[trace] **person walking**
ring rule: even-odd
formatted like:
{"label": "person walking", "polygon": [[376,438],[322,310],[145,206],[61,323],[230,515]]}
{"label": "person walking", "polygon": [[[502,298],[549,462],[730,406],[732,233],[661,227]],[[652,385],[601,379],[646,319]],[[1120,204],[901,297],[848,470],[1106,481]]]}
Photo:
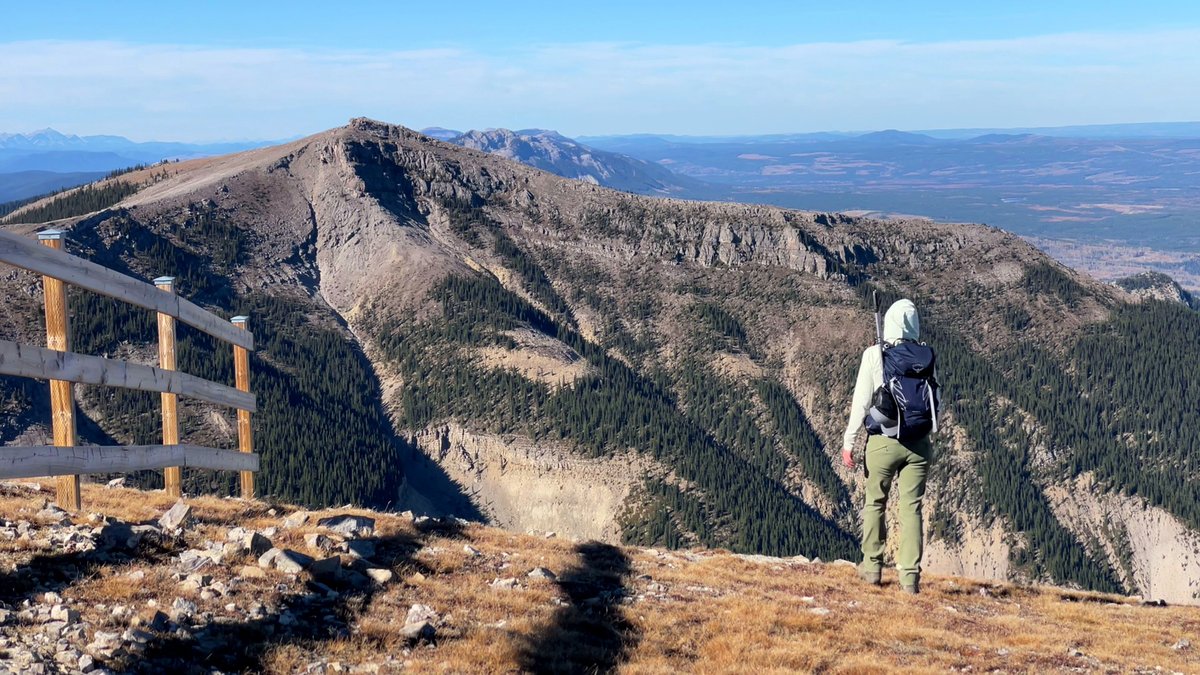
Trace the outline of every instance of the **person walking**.
{"label": "person walking", "polygon": [[899,484],[900,545],[896,561],[901,589],[908,593],[919,593],[923,542],[922,507],[928,473],[933,457],[929,434],[937,429],[938,388],[934,350],[920,342],[920,325],[917,309],[910,300],[901,299],[889,308],[880,326],[876,299],[876,320],[878,344],[867,348],[862,355],[843,443],[842,460],[849,469],[856,467],[853,453],[863,427],[867,427],[868,437],[865,454],[866,494],[862,527],[862,561],[858,569],[860,577],[869,584],[881,585],[886,533],[885,510],[889,493],[894,482]]}

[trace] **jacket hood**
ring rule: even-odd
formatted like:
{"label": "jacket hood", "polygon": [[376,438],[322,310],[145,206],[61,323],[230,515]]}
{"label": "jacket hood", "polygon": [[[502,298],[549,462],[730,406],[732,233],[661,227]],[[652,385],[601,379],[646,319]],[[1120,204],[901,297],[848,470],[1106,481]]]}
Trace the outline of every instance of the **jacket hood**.
{"label": "jacket hood", "polygon": [[920,325],[918,313],[914,304],[909,299],[901,299],[892,304],[885,314],[883,323],[884,339],[888,344],[893,344],[902,339],[914,341],[920,341]]}

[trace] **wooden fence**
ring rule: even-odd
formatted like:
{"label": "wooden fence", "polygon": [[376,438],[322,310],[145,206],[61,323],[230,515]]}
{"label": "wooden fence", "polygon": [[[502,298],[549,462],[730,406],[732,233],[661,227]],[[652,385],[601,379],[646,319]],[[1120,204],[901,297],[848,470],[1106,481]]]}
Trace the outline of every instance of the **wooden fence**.
{"label": "wooden fence", "polygon": [[[249,353],[255,346],[244,315],[227,321],[176,295],[173,277],[161,277],[150,285],[63,251],[63,232],[49,229],[38,234],[38,242],[0,230],[0,262],[43,275],[47,344],[44,348],[0,340],[0,374],[50,380],[54,446],[0,448],[0,478],[57,476],[57,503],[67,510],[80,510],[80,474],[109,473],[163,468],[167,493],[180,497],[182,467],[241,471],[241,496],[248,498],[254,495],[253,473],[259,469],[259,458],[253,451],[250,414],[256,410],[255,396],[249,392]],[[70,352],[67,301],[67,286],[75,286],[157,312],[159,366],[155,367]],[[144,446],[77,446],[73,383],[114,386],[162,394],[163,444]],[[233,345],[236,381],[236,389],[176,371],[175,348],[175,324],[177,320]],[[234,451],[179,444],[177,400],[180,395],[238,409],[239,451]]]}

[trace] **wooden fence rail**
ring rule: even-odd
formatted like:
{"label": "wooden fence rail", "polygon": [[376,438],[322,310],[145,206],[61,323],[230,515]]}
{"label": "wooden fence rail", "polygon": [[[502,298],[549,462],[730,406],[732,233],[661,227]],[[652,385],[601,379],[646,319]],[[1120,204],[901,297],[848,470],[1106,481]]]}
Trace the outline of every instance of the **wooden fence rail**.
{"label": "wooden fence rail", "polygon": [[[57,502],[65,509],[80,509],[79,475],[164,468],[166,491],[174,496],[182,495],[181,467],[240,471],[242,497],[253,497],[253,473],[259,469],[259,457],[253,453],[251,413],[256,411],[256,400],[249,390],[249,352],[255,345],[244,315],[225,321],[175,294],[173,277],[160,277],[153,286],[62,251],[63,233],[51,229],[38,234],[41,244],[7,232],[0,232],[0,262],[44,275],[47,349],[0,340],[0,374],[50,380],[54,447],[0,447],[0,478],[58,476]],[[159,336],[159,367],[155,367],[70,352],[66,296],[70,284],[157,312]],[[120,387],[162,394],[163,444],[135,446],[77,446],[75,439],[75,407],[72,388],[75,383]],[[233,345],[237,387],[230,387],[175,371],[175,319]],[[239,451],[228,451],[179,443],[177,399],[182,396],[238,409]]]}

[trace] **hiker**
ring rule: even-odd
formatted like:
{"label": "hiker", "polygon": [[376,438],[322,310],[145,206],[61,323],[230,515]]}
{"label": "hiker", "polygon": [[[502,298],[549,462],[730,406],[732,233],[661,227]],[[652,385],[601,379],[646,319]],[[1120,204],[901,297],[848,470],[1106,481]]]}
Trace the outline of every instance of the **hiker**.
{"label": "hiker", "polygon": [[[881,586],[886,531],[885,507],[893,481],[899,479],[899,501],[900,543],[896,562],[902,591],[918,594],[923,544],[922,507],[928,469],[933,458],[928,434],[937,429],[938,394],[933,350],[919,342],[920,332],[917,309],[910,300],[903,299],[894,303],[886,312],[881,329],[876,299],[876,324],[879,344],[868,348],[863,352],[843,444],[842,463],[853,470],[855,462],[852,452],[857,444],[861,428],[867,426],[868,434],[865,457],[866,493],[862,529],[862,560],[858,575],[868,583]],[[884,387],[886,371],[888,386]]]}

